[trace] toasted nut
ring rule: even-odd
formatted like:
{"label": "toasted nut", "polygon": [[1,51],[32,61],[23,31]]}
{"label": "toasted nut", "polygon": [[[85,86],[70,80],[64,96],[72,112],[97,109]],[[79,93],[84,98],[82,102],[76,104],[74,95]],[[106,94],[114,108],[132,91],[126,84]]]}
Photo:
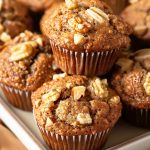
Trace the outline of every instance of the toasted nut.
{"label": "toasted nut", "polygon": [[76,20],[74,19],[76,18],[72,18],[68,20],[68,23],[71,28],[75,29],[78,24]]}
{"label": "toasted nut", "polygon": [[38,38],[34,41],[37,41],[35,42],[39,44],[37,45],[43,46],[43,39],[42,38]]}
{"label": "toasted nut", "polygon": [[107,20],[109,20],[109,18],[107,14],[103,11],[100,9],[96,7],[90,7],[91,11],[92,10],[98,14],[102,17]]}
{"label": "toasted nut", "polygon": [[53,121],[48,117],[46,121],[46,125],[44,126],[48,127],[52,125],[53,123]]}
{"label": "toasted nut", "polygon": [[28,57],[31,56],[32,52],[33,54],[33,49],[31,45],[29,44],[25,44],[21,45],[23,44],[19,44],[14,47],[12,47],[11,51],[13,52],[9,59],[11,61],[18,61]]}
{"label": "toasted nut", "polygon": [[60,92],[56,90],[51,90],[51,91],[43,95],[42,98],[43,101],[53,101],[53,102],[58,100],[60,96]]}
{"label": "toasted nut", "polygon": [[148,72],[146,76],[146,79],[144,84],[144,88],[146,92],[146,94],[150,96],[150,72]]}
{"label": "toasted nut", "polygon": [[79,113],[77,116],[77,120],[81,125],[88,124],[92,124],[92,119],[89,113]]}
{"label": "toasted nut", "polygon": [[78,33],[76,34],[74,34],[74,43],[75,45],[84,44],[86,40],[84,36],[82,34]]}
{"label": "toasted nut", "polygon": [[7,41],[11,40],[11,38],[9,34],[5,32],[3,32],[0,36],[0,40],[4,42],[9,42]]}
{"label": "toasted nut", "polygon": [[36,100],[35,103],[35,108],[38,108],[40,106],[41,100],[39,99],[40,100]]}
{"label": "toasted nut", "polygon": [[86,11],[88,15],[95,19],[97,22],[101,23],[105,22],[104,21],[103,17],[98,14],[94,11],[90,9],[87,9]]}
{"label": "toasted nut", "polygon": [[65,77],[68,75],[65,73],[61,73],[63,74],[54,74],[53,76],[53,80],[57,80]]}
{"label": "toasted nut", "polygon": [[133,61],[127,58],[121,58],[115,63],[121,67],[121,70],[122,72],[130,70],[131,66],[132,68],[133,62]]}
{"label": "toasted nut", "polygon": [[129,0],[129,3],[132,4],[138,2],[140,0]]}
{"label": "toasted nut", "polygon": [[134,27],[134,33],[139,36],[143,35],[147,30],[147,26],[143,25],[138,25]]}
{"label": "toasted nut", "polygon": [[113,97],[109,100],[109,104],[115,105],[120,103],[120,97],[119,96],[115,96]]}
{"label": "toasted nut", "polygon": [[82,24],[78,24],[77,26],[79,30],[82,30],[84,27],[84,25]]}
{"label": "toasted nut", "polygon": [[78,100],[83,96],[85,95],[86,87],[84,86],[75,86],[77,87],[73,87],[71,92],[71,96],[72,95],[74,100]]}
{"label": "toasted nut", "polygon": [[150,49],[142,49],[137,51],[132,55],[134,55],[134,59],[138,61],[141,61],[145,59],[150,58]]}
{"label": "toasted nut", "polygon": [[71,10],[77,8],[78,6],[78,2],[77,4],[76,0],[65,0],[66,6],[69,7],[67,8]]}
{"label": "toasted nut", "polygon": [[72,83],[66,83],[67,90],[68,89],[70,89],[72,85]]}
{"label": "toasted nut", "polygon": [[0,34],[3,33],[4,29],[3,25],[1,23],[0,25]]}
{"label": "toasted nut", "polygon": [[0,12],[2,10],[3,4],[3,0],[0,0]]}

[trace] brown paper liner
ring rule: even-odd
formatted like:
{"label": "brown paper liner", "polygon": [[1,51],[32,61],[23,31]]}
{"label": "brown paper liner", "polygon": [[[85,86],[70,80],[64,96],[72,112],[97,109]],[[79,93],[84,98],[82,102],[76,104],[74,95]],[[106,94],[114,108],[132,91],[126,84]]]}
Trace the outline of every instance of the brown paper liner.
{"label": "brown paper liner", "polygon": [[98,52],[75,52],[67,49],[61,48],[57,46],[50,40],[51,45],[55,60],[56,63],[59,68],[60,66],[60,69],[68,74],[73,74],[90,76],[94,76],[103,75],[107,73],[111,69],[114,64],[116,60],[119,56],[121,52],[121,50],[119,49],[106,51]]}
{"label": "brown paper liner", "polygon": [[130,123],[134,125],[139,127],[150,128],[150,109],[142,109],[136,108],[130,105],[123,103],[123,118]]}
{"label": "brown paper liner", "polygon": [[49,146],[51,149],[56,150],[96,150],[102,148],[107,140],[107,139],[109,135],[111,130],[110,128],[104,131],[98,133],[86,135],[67,136],[64,136],[49,132],[39,126],[39,128],[43,137],[45,141]]}
{"label": "brown paper liner", "polygon": [[127,5],[128,4],[128,0],[102,0],[105,2],[112,8],[115,14],[119,15]]}
{"label": "brown paper liner", "polygon": [[10,103],[14,106],[20,109],[28,111],[32,111],[31,95],[31,92],[26,91],[22,91],[8,86],[3,84],[0,84],[0,86],[5,96]]}

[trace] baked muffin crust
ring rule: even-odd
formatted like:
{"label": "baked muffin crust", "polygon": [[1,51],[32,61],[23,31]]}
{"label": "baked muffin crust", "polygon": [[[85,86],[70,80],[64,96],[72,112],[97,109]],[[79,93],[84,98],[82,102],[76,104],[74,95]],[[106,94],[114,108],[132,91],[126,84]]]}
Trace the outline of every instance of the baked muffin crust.
{"label": "baked muffin crust", "polygon": [[50,132],[54,132],[61,135],[74,135],[89,134],[102,131],[112,127],[117,121],[121,114],[121,105],[119,96],[112,90],[108,86],[106,78],[102,80],[98,78],[88,79],[84,76],[72,75],[74,76],[66,76],[63,78],[57,79],[46,83],[32,94],[32,99],[34,110],[34,112],[38,125],[43,128]]}

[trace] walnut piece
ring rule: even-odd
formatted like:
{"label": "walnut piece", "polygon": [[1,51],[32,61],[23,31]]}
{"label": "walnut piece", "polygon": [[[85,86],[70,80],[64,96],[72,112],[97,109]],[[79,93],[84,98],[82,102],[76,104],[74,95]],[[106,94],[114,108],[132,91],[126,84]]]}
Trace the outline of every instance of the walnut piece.
{"label": "walnut piece", "polygon": [[146,79],[144,84],[144,88],[146,92],[146,94],[150,96],[150,72],[148,72],[146,76]]}
{"label": "walnut piece", "polygon": [[72,96],[74,100],[78,100],[83,96],[85,95],[86,87],[84,86],[75,86],[77,87],[73,87],[71,93]]}
{"label": "walnut piece", "polygon": [[120,102],[120,97],[119,96],[115,96],[111,98],[108,103],[114,105],[121,103]]}
{"label": "walnut piece", "polygon": [[77,45],[84,44],[86,40],[84,36],[82,34],[78,33],[77,33],[75,34],[74,35],[74,44]]}
{"label": "walnut piece", "polygon": [[68,75],[66,73],[63,73],[59,74],[54,74],[53,76],[53,80],[57,80],[65,77]]}
{"label": "walnut piece", "polygon": [[88,88],[91,92],[92,93],[93,93],[97,96],[101,98],[105,98],[108,97],[108,91],[107,87],[108,87],[107,79],[100,80],[99,78],[95,78],[91,80],[90,83],[89,87]]}
{"label": "walnut piece", "polygon": [[48,117],[46,121],[46,123],[45,127],[48,127],[52,125],[53,123],[53,121]]}
{"label": "walnut piece", "polygon": [[121,67],[121,70],[122,72],[130,70],[133,64],[133,61],[127,58],[119,58],[121,59],[117,59],[119,60],[115,63]]}
{"label": "walnut piece", "polygon": [[67,8],[71,10],[77,8],[78,6],[78,4],[76,0],[65,0],[66,6],[69,7]]}
{"label": "walnut piece", "polygon": [[139,36],[143,35],[147,30],[147,26],[145,25],[136,25],[134,28],[134,33]]}
{"label": "walnut piece", "polygon": [[43,95],[42,98],[43,101],[49,101],[54,102],[58,100],[60,96],[61,92],[57,90],[51,90],[51,91]]}
{"label": "walnut piece", "polygon": [[77,121],[82,125],[88,124],[92,124],[92,119],[89,113],[79,113],[77,116]]}
{"label": "walnut piece", "polygon": [[137,51],[132,55],[134,55],[134,59],[138,61],[143,61],[145,59],[150,58],[150,49],[148,48],[146,49],[142,49]]}
{"label": "walnut piece", "polygon": [[2,32],[0,36],[0,40],[4,42],[7,42],[11,40],[11,38],[9,34],[5,32]]}

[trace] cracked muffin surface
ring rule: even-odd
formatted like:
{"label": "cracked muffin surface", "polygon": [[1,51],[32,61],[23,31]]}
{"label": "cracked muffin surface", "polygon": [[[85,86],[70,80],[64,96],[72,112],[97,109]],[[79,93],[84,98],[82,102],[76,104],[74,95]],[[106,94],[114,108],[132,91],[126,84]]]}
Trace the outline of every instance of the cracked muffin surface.
{"label": "cracked muffin surface", "polygon": [[121,105],[119,96],[112,90],[108,86],[107,80],[98,78],[97,77],[88,79],[87,77],[74,75],[72,76],[66,76],[62,78],[56,79],[46,83],[37,90],[32,94],[32,101],[34,110],[34,114],[37,121],[38,125],[48,131],[56,133],[62,135],[73,135],[90,134],[100,132],[105,130],[109,128],[112,128],[117,121],[121,114]]}

